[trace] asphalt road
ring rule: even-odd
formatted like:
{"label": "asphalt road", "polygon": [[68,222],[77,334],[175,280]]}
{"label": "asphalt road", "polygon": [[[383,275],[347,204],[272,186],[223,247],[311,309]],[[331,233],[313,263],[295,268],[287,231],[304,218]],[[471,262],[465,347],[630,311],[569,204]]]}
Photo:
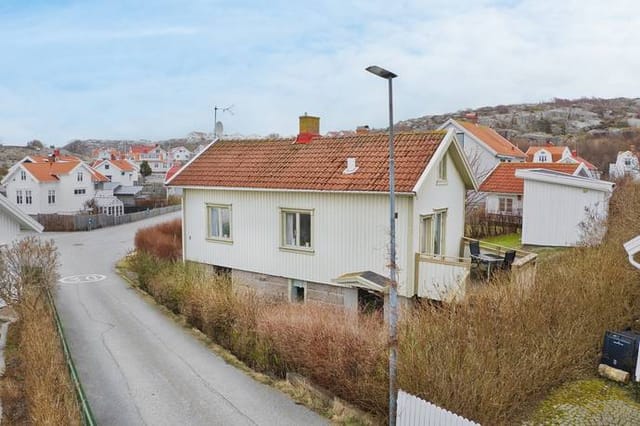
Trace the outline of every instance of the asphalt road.
{"label": "asphalt road", "polygon": [[[79,375],[98,424],[109,425],[301,425],[326,424],[326,419],[293,402],[283,393],[253,380],[242,372],[227,364],[192,336],[165,316],[155,307],[145,301],[118,276],[114,264],[133,247],[133,237],[136,229],[179,216],[171,214],[135,223],[88,232],[43,234],[43,238],[53,238],[59,247],[61,258],[60,276],[68,283],[59,283],[56,302]],[[95,282],[78,282],[69,276],[94,273]]]}

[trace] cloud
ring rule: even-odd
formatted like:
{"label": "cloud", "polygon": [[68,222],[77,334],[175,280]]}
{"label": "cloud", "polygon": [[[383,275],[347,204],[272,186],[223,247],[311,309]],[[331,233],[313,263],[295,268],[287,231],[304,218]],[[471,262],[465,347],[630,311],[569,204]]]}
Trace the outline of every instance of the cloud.
{"label": "cloud", "polygon": [[57,144],[76,137],[163,138],[181,136],[192,130],[212,130],[212,106],[235,104],[235,115],[221,115],[227,132],[295,134],[298,115],[306,112],[322,116],[322,130],[347,129],[362,124],[386,126],[386,84],[363,70],[374,63],[391,69],[400,76],[393,82],[397,120],[485,105],[548,100],[553,97],[602,96],[637,96],[636,77],[640,71],[640,58],[632,53],[640,37],[634,29],[640,24],[634,2],[622,0],[605,4],[594,0],[560,2],[543,0],[459,2],[407,0],[394,3],[358,0],[347,3],[333,0],[301,4],[282,1],[263,3],[158,2],[136,3],[135,7],[119,2],[74,3],[69,6],[14,12],[9,23],[0,14],[0,50],[13,61],[0,70],[0,137],[18,142],[37,137]]}

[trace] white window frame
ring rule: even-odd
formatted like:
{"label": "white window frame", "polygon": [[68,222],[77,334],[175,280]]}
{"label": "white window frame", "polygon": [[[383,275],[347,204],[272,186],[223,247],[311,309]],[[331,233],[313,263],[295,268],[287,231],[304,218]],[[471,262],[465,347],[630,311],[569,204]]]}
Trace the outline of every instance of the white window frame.
{"label": "white window frame", "polygon": [[[222,242],[229,243],[233,243],[233,231],[232,208],[232,204],[219,204],[207,203],[205,211],[206,211],[206,218],[207,230],[206,239],[210,241]],[[213,209],[228,209],[229,227],[229,233],[228,237],[222,236],[212,236],[211,211]],[[222,219],[222,215],[218,212],[218,228],[221,235],[223,224]]]}
{"label": "white window frame", "polygon": [[21,190],[16,190],[16,204],[23,204],[23,191]]}
{"label": "white window frame", "polygon": [[448,155],[446,152],[441,160],[438,164],[438,174],[437,183],[442,184],[446,183],[447,181],[447,161]]}
{"label": "white window frame", "polygon": [[[437,209],[431,214],[420,216],[420,245],[419,247],[420,253],[433,256],[445,256],[446,250],[447,209]],[[436,239],[435,241],[438,219],[441,223],[440,232],[439,249],[437,253],[435,248]]]}
{"label": "white window frame", "polygon": [[56,202],[56,197],[55,190],[48,190],[48,204],[55,204]]}
{"label": "white window frame", "polygon": [[20,177],[22,181],[26,181],[27,179],[27,174],[25,170],[21,170],[21,172]]}
{"label": "white window frame", "polygon": [[[512,214],[514,211],[514,202],[513,198],[509,197],[499,197],[498,200],[498,211],[501,213],[508,213]],[[509,204],[509,208],[507,210],[507,204]],[[504,209],[503,206],[503,202],[504,204]]]}
{"label": "white window frame", "polygon": [[82,171],[78,171],[77,176],[77,182],[83,182],[83,173]]}
{"label": "white window frame", "polygon": [[542,151],[538,153],[538,162],[547,162],[547,153],[546,151],[542,152]]}
{"label": "white window frame", "polygon": [[[297,251],[309,253],[313,253],[314,251],[315,234],[314,229],[314,209],[280,208],[280,247],[282,250],[293,251]],[[310,225],[309,235],[311,240],[309,246],[304,246],[300,245],[300,232],[296,232],[295,239],[296,241],[293,245],[287,244],[287,227],[286,222],[287,214],[295,214],[296,229],[300,229],[300,214],[305,214],[310,216]]]}
{"label": "white window frame", "polygon": [[[306,281],[293,279],[289,279],[288,292],[288,299],[290,303],[306,303],[308,299],[308,284]],[[304,291],[303,300],[299,301],[300,300],[294,300],[293,295],[293,288],[302,288]]]}
{"label": "white window frame", "polygon": [[74,190],[74,195],[85,195],[86,193],[86,189],[84,188],[77,188],[75,189]]}
{"label": "white window frame", "polygon": [[32,191],[30,190],[25,190],[25,204],[27,204],[31,205],[32,203]]}

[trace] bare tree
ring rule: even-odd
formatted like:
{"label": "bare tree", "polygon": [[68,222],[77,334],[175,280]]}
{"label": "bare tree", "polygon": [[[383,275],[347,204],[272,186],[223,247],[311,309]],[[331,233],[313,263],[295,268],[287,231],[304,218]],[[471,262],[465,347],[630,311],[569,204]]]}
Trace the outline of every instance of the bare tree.
{"label": "bare tree", "polygon": [[[43,241],[35,237],[27,237],[27,238],[14,242],[10,247],[0,252],[0,297],[9,305],[17,305],[21,308],[31,308],[41,301],[54,286],[57,280],[58,252],[53,240]],[[33,305],[27,306],[19,303],[28,299]],[[26,295],[33,296],[27,299]]]}

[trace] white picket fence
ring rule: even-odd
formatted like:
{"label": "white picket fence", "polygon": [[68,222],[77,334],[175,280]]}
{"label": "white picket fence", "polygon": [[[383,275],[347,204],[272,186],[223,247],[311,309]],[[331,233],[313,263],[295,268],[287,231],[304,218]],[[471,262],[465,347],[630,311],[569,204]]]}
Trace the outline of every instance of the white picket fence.
{"label": "white picket fence", "polygon": [[462,417],[403,391],[399,390],[398,394],[396,424],[398,426],[480,426],[479,424]]}

